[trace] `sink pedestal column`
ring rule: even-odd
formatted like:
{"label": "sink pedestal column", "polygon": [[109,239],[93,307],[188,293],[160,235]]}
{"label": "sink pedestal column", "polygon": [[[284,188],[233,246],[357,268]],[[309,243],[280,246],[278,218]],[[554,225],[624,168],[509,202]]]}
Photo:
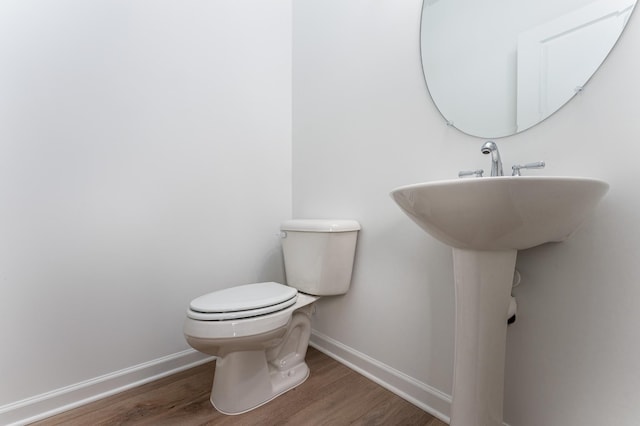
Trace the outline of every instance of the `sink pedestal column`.
{"label": "sink pedestal column", "polygon": [[455,343],[454,372],[450,426],[503,426],[504,371],[505,361],[507,321],[517,250],[495,251],[478,251],[453,248],[453,255],[455,286]]}

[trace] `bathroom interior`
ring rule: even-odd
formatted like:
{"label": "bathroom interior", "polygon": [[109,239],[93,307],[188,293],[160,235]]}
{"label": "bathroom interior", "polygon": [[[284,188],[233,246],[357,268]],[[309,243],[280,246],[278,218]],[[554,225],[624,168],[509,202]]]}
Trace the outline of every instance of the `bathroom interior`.
{"label": "bathroom interior", "polygon": [[[198,362],[206,356],[188,347],[182,329],[188,302],[205,293],[244,283],[284,280],[279,224],[289,218],[344,218],[361,223],[351,286],[344,296],[320,299],[313,315],[311,344],[351,366],[426,411],[446,420],[450,416],[454,355],[455,296],[451,248],[420,230],[397,206],[388,194],[401,185],[457,178],[459,170],[488,169],[489,159],[479,149],[488,138],[463,133],[442,116],[425,85],[420,50],[422,1],[192,0],[102,0],[88,3],[77,0],[4,0],[0,5],[0,303],[2,347],[0,351],[0,424],[24,423]],[[635,12],[607,59],[575,97],[547,119],[523,131],[496,138],[506,170],[516,163],[544,160],[545,169],[522,171],[530,176],[583,176],[605,180],[611,188],[577,233],[568,240],[519,251],[516,264],[522,282],[512,290],[518,302],[517,321],[507,329],[504,393],[504,423],[511,426],[637,424],[640,418],[640,340],[638,336],[640,288],[640,228],[636,223],[640,206],[635,175],[640,155],[640,19]],[[456,12],[493,30],[492,19],[467,4]],[[491,96],[481,99],[492,109]]]}

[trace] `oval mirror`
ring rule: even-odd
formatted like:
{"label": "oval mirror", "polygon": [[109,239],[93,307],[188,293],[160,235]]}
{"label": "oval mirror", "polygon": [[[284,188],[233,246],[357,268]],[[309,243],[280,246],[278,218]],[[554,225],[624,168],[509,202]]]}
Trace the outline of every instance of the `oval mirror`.
{"label": "oval mirror", "polygon": [[470,135],[486,138],[495,138],[511,135],[530,128],[555,112],[580,91],[604,60],[620,36],[638,0],[540,0],[518,1],[496,0],[424,0],[421,23],[421,53],[424,75],[431,97],[448,124]]}

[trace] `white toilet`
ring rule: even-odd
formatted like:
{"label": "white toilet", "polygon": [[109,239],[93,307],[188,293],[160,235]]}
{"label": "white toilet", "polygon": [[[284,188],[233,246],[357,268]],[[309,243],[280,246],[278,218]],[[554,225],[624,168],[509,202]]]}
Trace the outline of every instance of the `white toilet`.
{"label": "white toilet", "polygon": [[311,306],[321,296],[345,294],[350,286],[359,223],[352,220],[298,220],[284,221],[281,226],[283,254],[288,285],[270,282],[243,285],[216,291],[194,299],[190,304],[184,326],[185,339],[194,349],[217,357],[215,373],[210,401],[216,409],[225,414],[240,414],[256,408],[305,381],[310,372],[304,360],[311,331]]}

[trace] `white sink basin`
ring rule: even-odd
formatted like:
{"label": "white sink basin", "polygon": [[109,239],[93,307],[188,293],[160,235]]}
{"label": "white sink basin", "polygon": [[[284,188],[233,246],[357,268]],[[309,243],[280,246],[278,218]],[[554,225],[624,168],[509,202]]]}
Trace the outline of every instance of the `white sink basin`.
{"label": "white sink basin", "polygon": [[392,190],[391,196],[406,214],[432,236],[451,247],[474,250],[522,250],[548,242],[562,241],[571,235],[591,212],[610,187],[606,182],[592,178],[558,177],[505,176],[501,177],[472,178],[429,182],[404,186]]}

